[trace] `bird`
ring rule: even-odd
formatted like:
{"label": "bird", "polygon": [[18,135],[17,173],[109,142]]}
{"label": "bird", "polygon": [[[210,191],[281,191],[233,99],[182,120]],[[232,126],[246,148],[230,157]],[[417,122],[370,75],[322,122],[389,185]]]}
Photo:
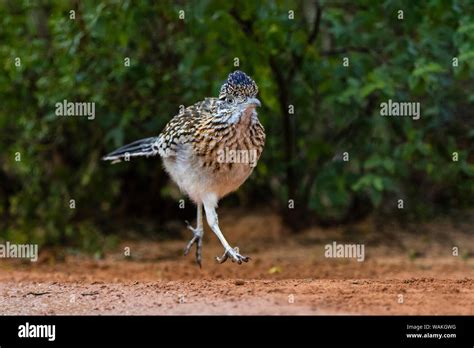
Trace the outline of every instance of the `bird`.
{"label": "bird", "polygon": [[238,189],[247,179],[253,171],[264,149],[266,135],[264,127],[259,121],[256,109],[262,105],[257,97],[258,87],[254,80],[242,71],[237,70],[230,73],[220,89],[218,97],[207,97],[182,110],[169,121],[159,135],[138,140],[123,146],[103,157],[105,161],[119,162],[123,160],[128,161],[134,157],[151,157],[159,155],[166,171],[182,192],[188,196],[197,208],[196,227],[191,226],[186,220],[187,227],[194,233],[184,250],[184,255],[188,255],[193,246],[196,245],[195,260],[198,266],[202,268],[203,220],[203,209],[209,226],[224,248],[223,256],[215,258],[220,265],[228,259],[238,264],[249,261],[249,257],[241,255],[238,247],[231,247],[221,231],[216,210],[219,200]]}

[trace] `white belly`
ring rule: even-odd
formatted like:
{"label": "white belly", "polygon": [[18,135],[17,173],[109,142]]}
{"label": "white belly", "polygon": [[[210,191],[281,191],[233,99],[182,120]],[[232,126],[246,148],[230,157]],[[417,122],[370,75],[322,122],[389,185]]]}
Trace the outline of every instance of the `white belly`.
{"label": "white belly", "polygon": [[215,194],[218,199],[238,189],[245,181],[253,171],[253,167],[246,163],[232,163],[231,169],[215,171],[209,167],[203,167],[201,163],[202,159],[194,155],[189,144],[186,148],[181,149],[178,156],[174,157],[163,158],[163,162],[166,170],[174,181],[180,188],[184,192],[196,203],[200,202],[211,193]]}

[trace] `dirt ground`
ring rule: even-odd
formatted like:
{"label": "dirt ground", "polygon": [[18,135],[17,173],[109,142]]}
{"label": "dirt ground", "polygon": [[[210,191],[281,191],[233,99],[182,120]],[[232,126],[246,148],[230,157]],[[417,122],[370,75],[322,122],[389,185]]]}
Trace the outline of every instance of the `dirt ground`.
{"label": "dirt ground", "polygon": [[[447,222],[434,222],[428,225],[403,229],[399,227],[376,227],[369,221],[352,226],[326,229],[312,228],[294,236],[283,227],[278,217],[272,214],[251,214],[239,212],[232,219],[222,214],[221,220],[222,230],[231,244],[239,246],[242,254],[252,257],[248,264],[239,265],[228,262],[219,266],[213,258],[222,254],[222,249],[211,232],[207,229],[203,250],[203,266],[200,270],[193,261],[194,254],[182,257],[182,250],[191,233],[183,228],[182,235],[171,241],[146,241],[122,242],[118,248],[99,260],[83,255],[69,255],[62,261],[54,260],[47,251],[40,252],[40,260],[36,263],[0,260],[0,313],[8,315],[67,314],[93,315],[228,314],[288,314],[292,315],[315,314],[409,314],[474,314],[474,241],[471,224],[454,226]],[[345,243],[364,243],[366,256],[363,262],[352,259],[332,259],[324,257],[324,245],[335,241]],[[130,247],[131,257],[124,256],[123,249]],[[459,247],[459,256],[452,256],[453,247]]]}

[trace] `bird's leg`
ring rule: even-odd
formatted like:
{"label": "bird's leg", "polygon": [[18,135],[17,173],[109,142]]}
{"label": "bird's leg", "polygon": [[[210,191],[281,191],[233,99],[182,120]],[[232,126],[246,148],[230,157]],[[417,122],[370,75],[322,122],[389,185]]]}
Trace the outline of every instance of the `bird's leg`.
{"label": "bird's leg", "polygon": [[196,228],[193,227],[186,221],[188,229],[190,229],[193,233],[193,237],[188,243],[184,251],[184,255],[187,255],[194,244],[196,244],[196,262],[201,268],[202,250],[203,229],[202,212],[202,203],[197,203],[197,224]]}
{"label": "bird's leg", "polygon": [[218,217],[214,205],[204,203],[204,204],[206,215],[207,221],[212,230],[216,235],[225,249],[224,253],[222,257],[216,257],[216,259],[219,263],[223,263],[230,257],[233,262],[237,262],[239,265],[243,262],[248,262],[249,258],[240,254],[238,247],[233,248],[229,245],[221,231],[218,224]]}

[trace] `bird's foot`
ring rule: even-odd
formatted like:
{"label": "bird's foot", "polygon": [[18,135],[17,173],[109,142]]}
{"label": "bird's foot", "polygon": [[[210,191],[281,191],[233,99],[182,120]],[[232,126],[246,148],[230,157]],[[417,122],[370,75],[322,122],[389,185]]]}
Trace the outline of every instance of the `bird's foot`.
{"label": "bird's foot", "polygon": [[184,255],[187,256],[190,251],[193,245],[196,244],[196,261],[197,265],[201,268],[202,252],[202,250],[203,228],[195,228],[190,225],[188,221],[186,221],[187,227],[189,229],[193,232],[193,236],[192,238],[188,243],[184,251]]}
{"label": "bird's foot", "polygon": [[232,261],[233,262],[237,262],[238,264],[242,264],[242,262],[248,262],[250,258],[242,255],[239,253],[239,249],[240,248],[236,247],[234,248],[230,248],[226,249],[222,257],[216,257],[217,262],[219,263],[223,263],[230,257]]}

